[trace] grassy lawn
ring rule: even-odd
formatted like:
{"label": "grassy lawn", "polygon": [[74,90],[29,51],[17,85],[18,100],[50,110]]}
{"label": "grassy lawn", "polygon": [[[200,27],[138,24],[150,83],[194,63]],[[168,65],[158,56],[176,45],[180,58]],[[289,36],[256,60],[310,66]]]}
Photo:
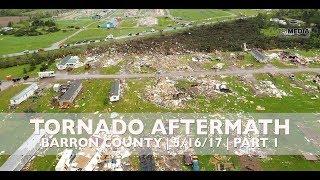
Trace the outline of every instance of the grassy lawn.
{"label": "grassy lawn", "polygon": [[289,62],[284,62],[277,59],[276,60],[272,60],[271,63],[273,65],[278,68],[293,68],[298,66]]}
{"label": "grassy lawn", "polygon": [[297,53],[305,57],[312,57],[319,56],[320,54],[320,50],[318,49],[312,49],[307,51],[305,50],[291,49],[292,50],[288,50],[293,53]]}
{"label": "grassy lawn", "polygon": [[4,35],[0,36],[0,55],[19,52],[26,50],[32,50],[36,49],[49,47],[52,44],[72,34],[76,30],[70,30],[66,32],[60,31],[44,35],[36,36],[26,36],[18,37],[11,35]]}
{"label": "grassy lawn", "polygon": [[0,97],[1,101],[0,106],[0,112],[8,112],[10,103],[10,99],[20,92],[21,91],[29,85],[24,84],[20,84],[10,87],[10,88],[3,91],[0,91]]}
{"label": "grassy lawn", "polygon": [[77,26],[81,28],[84,27],[89,24],[95,21],[96,20],[90,19],[79,19],[75,20],[58,20],[56,21],[57,25],[60,29],[67,28],[69,26]]}
{"label": "grassy lawn", "polygon": [[171,9],[170,11],[171,15],[175,17],[179,17],[183,19],[183,20],[194,21],[198,21],[205,20],[211,18],[215,18],[223,16],[232,16],[234,15],[229,12],[223,11],[224,10],[204,9]]}
{"label": "grassy lawn", "polygon": [[29,171],[53,171],[55,170],[55,166],[57,162],[56,157],[55,155],[47,155],[47,156],[40,157],[42,156],[37,156],[30,162]]}
{"label": "grassy lawn", "polygon": [[9,155],[0,155],[0,166],[2,166],[9,157]]}
{"label": "grassy lawn", "polygon": [[158,25],[156,26],[161,27],[166,27],[170,25],[172,26],[175,25],[175,22],[169,18],[167,17],[158,17]]}
{"label": "grassy lawn", "polygon": [[262,159],[261,162],[262,167],[264,170],[275,171],[284,171],[311,170],[319,170],[320,168],[320,161],[318,161],[314,162],[305,160],[302,156],[272,156],[266,159]]}
{"label": "grassy lawn", "polygon": [[119,27],[123,28],[124,27],[133,27],[137,26],[137,20],[134,18],[127,18],[123,20],[122,20],[119,25]]}
{"label": "grassy lawn", "polygon": [[105,67],[101,68],[100,71],[101,74],[115,74],[119,72],[121,68],[119,65],[111,65],[113,66]]}
{"label": "grassy lawn", "polygon": [[263,10],[247,9],[229,9],[231,10],[226,10],[224,11],[230,12],[237,15],[241,15],[252,16],[258,15],[257,14],[262,12]]}

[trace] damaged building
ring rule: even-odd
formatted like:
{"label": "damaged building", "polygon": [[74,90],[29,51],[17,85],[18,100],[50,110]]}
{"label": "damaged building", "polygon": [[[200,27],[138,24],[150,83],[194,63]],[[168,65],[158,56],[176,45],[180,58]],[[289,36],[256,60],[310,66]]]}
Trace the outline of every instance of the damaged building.
{"label": "damaged building", "polygon": [[61,91],[65,91],[58,99],[59,107],[62,108],[67,108],[73,105],[73,103],[75,99],[78,95],[80,92],[82,88],[82,84],[80,80],[77,80],[72,82],[63,90]]}
{"label": "damaged building", "polygon": [[266,63],[268,60],[268,56],[267,56],[263,53],[257,49],[251,49],[250,53],[258,62],[262,63]]}

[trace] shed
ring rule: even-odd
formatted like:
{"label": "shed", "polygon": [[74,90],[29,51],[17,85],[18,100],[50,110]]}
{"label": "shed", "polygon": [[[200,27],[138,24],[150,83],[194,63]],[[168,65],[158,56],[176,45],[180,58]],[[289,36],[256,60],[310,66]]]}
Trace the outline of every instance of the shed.
{"label": "shed", "polygon": [[111,87],[110,98],[109,97],[110,101],[111,102],[115,102],[119,100],[120,98],[120,94],[121,90],[120,83],[119,81],[115,81],[112,85]]}
{"label": "shed", "polygon": [[38,89],[38,85],[35,83],[33,83],[18,94],[12,98],[11,97],[10,104],[13,105],[17,105],[29,98],[30,96],[34,95],[35,91]]}
{"label": "shed", "polygon": [[77,96],[81,90],[82,88],[82,84],[80,80],[76,80],[74,81],[73,81],[64,94],[60,97],[58,101],[61,108],[65,108],[70,107],[73,103],[74,100]]}

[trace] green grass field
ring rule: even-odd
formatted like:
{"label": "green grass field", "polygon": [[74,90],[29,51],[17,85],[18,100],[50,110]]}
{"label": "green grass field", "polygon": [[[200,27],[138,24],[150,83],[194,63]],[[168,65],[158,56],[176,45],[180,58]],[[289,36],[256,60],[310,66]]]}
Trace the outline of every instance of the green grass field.
{"label": "green grass field", "polygon": [[217,18],[227,16],[234,16],[233,13],[227,12],[222,10],[204,9],[206,10],[196,9],[171,9],[170,12],[171,15],[175,17],[179,17],[183,19],[183,20],[194,21],[199,21],[211,18]]}
{"label": "green grass field", "polygon": [[93,22],[95,22],[95,20],[91,19],[78,19],[76,20],[57,20],[56,22],[58,26],[60,29],[67,28],[69,26],[77,26],[81,28],[84,27],[89,24]]}
{"label": "green grass field", "polygon": [[70,30],[66,32],[60,31],[44,35],[36,36],[26,36],[18,37],[11,35],[4,35],[0,36],[0,55],[8,54],[13,53],[20,52],[26,50],[32,50],[36,49],[49,47],[52,44],[70,35],[76,31],[74,30]]}
{"label": "green grass field", "polygon": [[2,166],[9,157],[9,155],[0,155],[0,166]]}
{"label": "green grass field", "polygon": [[28,169],[30,171],[55,171],[55,166],[57,162],[56,157],[55,155],[47,155],[47,156],[40,157],[42,156],[36,156],[30,163],[30,165]]}
{"label": "green grass field", "polygon": [[266,159],[259,160],[261,161],[262,168],[265,170],[272,171],[298,171],[296,170],[305,171],[318,171],[320,168],[320,161],[318,161],[314,162],[305,160],[302,156],[291,156],[285,155],[287,156],[271,156]]}

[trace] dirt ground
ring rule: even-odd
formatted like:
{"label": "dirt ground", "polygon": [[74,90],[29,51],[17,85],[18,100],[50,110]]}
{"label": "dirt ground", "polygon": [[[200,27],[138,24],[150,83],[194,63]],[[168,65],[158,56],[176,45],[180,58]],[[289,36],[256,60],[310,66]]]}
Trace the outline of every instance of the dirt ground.
{"label": "dirt ground", "polygon": [[7,26],[10,21],[14,23],[19,22],[19,21],[28,19],[28,17],[26,16],[7,16],[5,17],[0,17],[0,26]]}
{"label": "dirt ground", "polygon": [[260,162],[259,162],[257,157],[243,156],[239,156],[239,159],[242,172],[243,171],[262,171],[262,166],[261,168]]}

